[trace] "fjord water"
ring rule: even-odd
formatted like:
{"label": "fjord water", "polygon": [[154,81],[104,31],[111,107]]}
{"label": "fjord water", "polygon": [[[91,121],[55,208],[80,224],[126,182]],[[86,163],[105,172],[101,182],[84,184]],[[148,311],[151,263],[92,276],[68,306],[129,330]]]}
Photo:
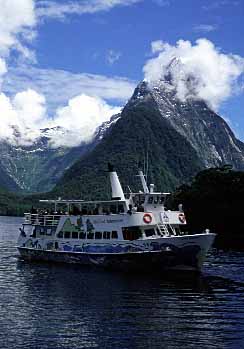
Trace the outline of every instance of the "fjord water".
{"label": "fjord water", "polygon": [[142,275],[118,273],[71,265],[59,265],[43,263],[27,263],[20,259],[15,247],[21,218],[0,217],[0,348],[48,348],[52,349],[63,348],[67,349],[88,348],[244,348],[244,253],[212,251],[204,267],[202,275],[197,277],[175,276]]}

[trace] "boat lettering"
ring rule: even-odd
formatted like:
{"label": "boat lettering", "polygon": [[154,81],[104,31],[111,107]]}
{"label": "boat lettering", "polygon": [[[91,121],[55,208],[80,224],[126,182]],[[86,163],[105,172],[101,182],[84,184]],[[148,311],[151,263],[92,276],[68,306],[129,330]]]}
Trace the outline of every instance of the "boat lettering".
{"label": "boat lettering", "polygon": [[116,223],[123,222],[123,219],[109,219],[108,218],[107,223]]}

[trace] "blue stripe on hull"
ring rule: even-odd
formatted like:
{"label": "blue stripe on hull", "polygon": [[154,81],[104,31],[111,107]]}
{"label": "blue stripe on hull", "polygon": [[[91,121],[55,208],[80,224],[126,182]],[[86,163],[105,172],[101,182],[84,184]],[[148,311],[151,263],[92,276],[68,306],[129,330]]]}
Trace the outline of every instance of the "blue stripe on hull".
{"label": "blue stripe on hull", "polygon": [[90,253],[70,252],[51,251],[25,248],[19,248],[19,252],[24,259],[33,260],[52,262],[69,263],[75,263],[85,265],[95,265],[113,269],[124,270],[146,270],[150,271],[159,270],[168,270],[172,269],[177,270],[190,270],[195,271],[200,270],[201,266],[200,258],[201,252],[200,246],[195,245],[181,248],[180,248],[169,251],[159,251],[132,253],[110,254],[98,253],[94,254]]}

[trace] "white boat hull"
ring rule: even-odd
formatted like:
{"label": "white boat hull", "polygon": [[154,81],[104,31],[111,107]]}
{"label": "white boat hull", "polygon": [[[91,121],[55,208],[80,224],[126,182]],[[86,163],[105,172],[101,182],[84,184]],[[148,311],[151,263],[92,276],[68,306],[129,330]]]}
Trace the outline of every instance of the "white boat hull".
{"label": "white boat hull", "polygon": [[169,270],[200,271],[208,251],[211,247],[216,234],[207,234],[202,234],[166,237],[150,239],[144,239],[133,241],[118,241],[111,243],[104,244],[92,242],[93,243],[84,243],[79,246],[74,244],[71,240],[61,247],[54,244],[57,240],[50,241],[44,245],[42,240],[32,238],[26,239],[22,238],[19,242],[18,248],[21,256],[25,259],[32,260],[39,260],[51,262],[74,263],[86,265],[93,265],[122,270],[135,270],[160,271]]}

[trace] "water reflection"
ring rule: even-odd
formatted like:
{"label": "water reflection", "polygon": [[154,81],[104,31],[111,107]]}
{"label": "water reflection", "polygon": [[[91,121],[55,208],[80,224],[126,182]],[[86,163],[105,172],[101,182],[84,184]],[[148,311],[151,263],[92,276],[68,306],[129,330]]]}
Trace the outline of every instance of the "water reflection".
{"label": "water reflection", "polygon": [[162,277],[124,274],[98,271],[91,268],[83,268],[74,266],[33,264],[19,262],[17,266],[18,275],[22,285],[22,291],[18,301],[28,306],[22,314],[20,321],[31,323],[32,328],[27,337],[23,338],[25,342],[32,340],[32,344],[38,346],[47,338],[52,339],[49,343],[49,348],[110,347],[160,347],[175,348],[183,345],[193,349],[197,342],[199,346],[224,348],[230,332],[239,324],[243,330],[243,310],[238,309],[239,317],[235,313],[235,301],[240,291],[240,287],[222,278],[200,276],[193,278],[165,276]]}
{"label": "water reflection", "polygon": [[216,256],[212,255],[206,265],[204,274],[193,278],[186,275],[157,275],[127,274],[103,271],[92,268],[72,265],[59,265],[40,263],[27,263],[17,258],[15,248],[16,226],[10,226],[5,222],[5,230],[9,232],[8,237],[3,239],[0,231],[0,324],[1,328],[0,341],[0,348],[90,348],[197,348],[241,348],[244,338],[244,306],[242,300],[244,285],[242,277],[237,278],[237,268],[242,269],[241,262],[244,255]]}

